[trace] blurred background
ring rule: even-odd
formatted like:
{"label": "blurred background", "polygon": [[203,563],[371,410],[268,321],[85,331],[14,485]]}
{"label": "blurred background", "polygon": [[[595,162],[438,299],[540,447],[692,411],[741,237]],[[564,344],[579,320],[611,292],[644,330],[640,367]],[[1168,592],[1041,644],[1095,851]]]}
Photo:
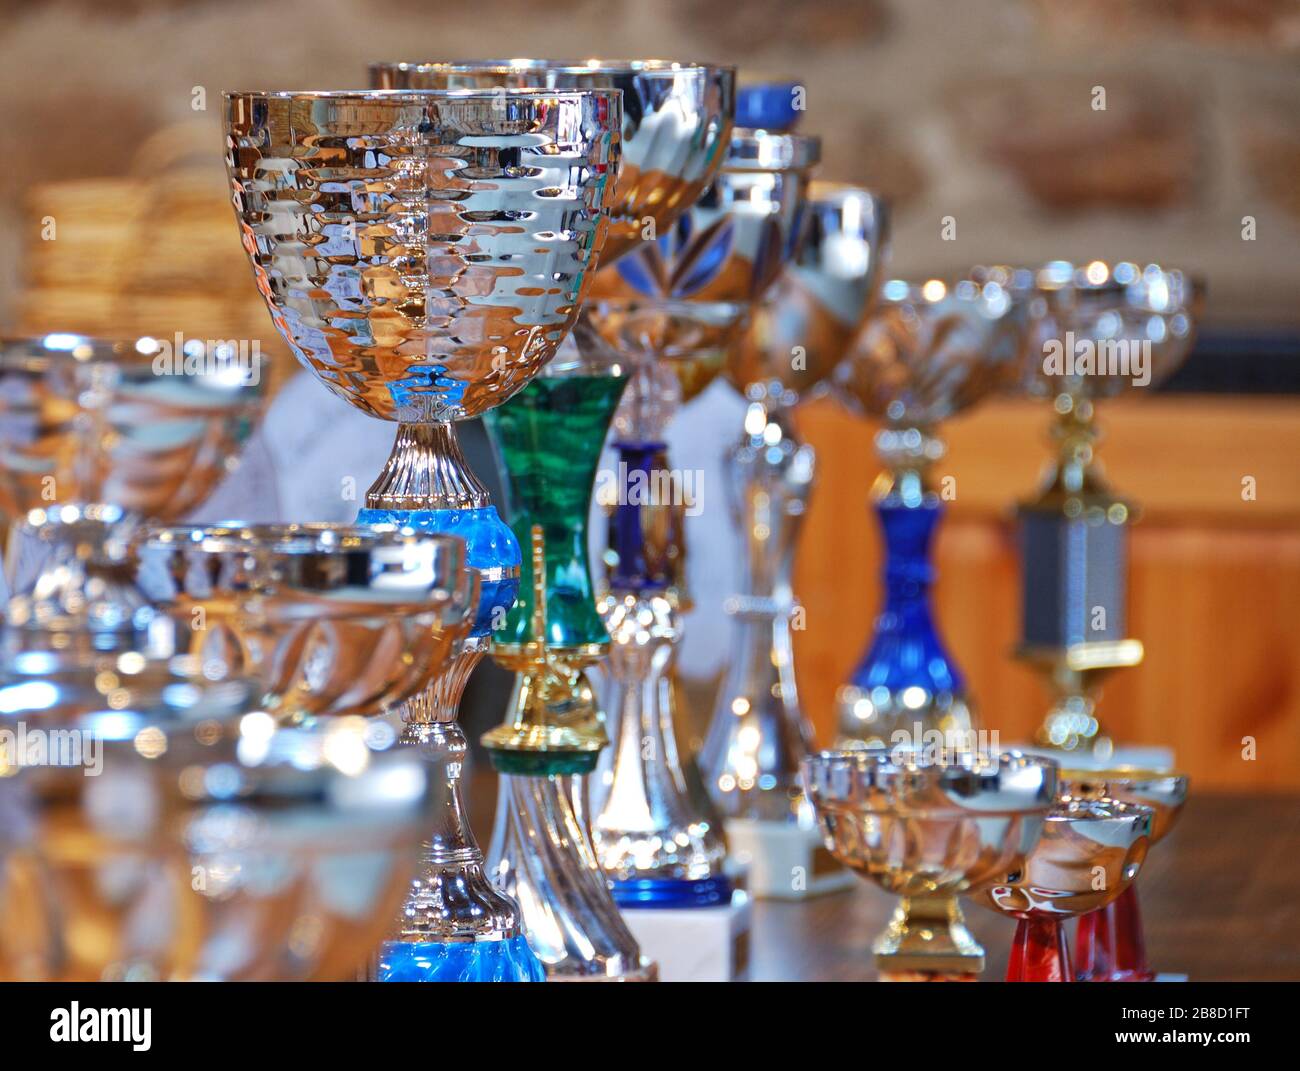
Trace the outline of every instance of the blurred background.
{"label": "blurred background", "polygon": [[[991,261],[1030,264],[1056,258],[1154,261],[1203,276],[1209,297],[1195,355],[1160,392],[1101,406],[1101,459],[1114,484],[1144,508],[1132,545],[1129,631],[1147,644],[1146,662],[1109,680],[1100,709],[1105,726],[1123,742],[1170,745],[1200,787],[1300,789],[1300,187],[1300,2],[1291,0],[824,0],[548,0],[483,0],[454,6],[405,0],[89,0],[85,2],[0,1],[0,323],[7,331],[259,338],[280,394],[242,469],[201,516],[349,520],[359,504],[341,491],[350,476],[363,490],[388,453],[393,428],[368,420],[303,377],[273,333],[238,244],[221,167],[221,90],[361,87],[369,60],[504,57],[654,56],[736,63],[744,80],[794,79],[806,87],[805,131],[823,136],[823,177],[865,184],[889,196],[895,213],[889,274],[928,277]],[[949,425],[950,450],[936,476],[954,475],[958,492],[939,540],[938,617],[984,718],[1007,742],[1029,736],[1048,700],[1037,676],[1010,658],[1020,615],[1014,502],[1031,496],[1048,457],[1046,404],[997,400]],[[807,626],[795,636],[802,701],[825,743],[834,731],[834,693],[860,655],[878,605],[879,547],[866,493],[876,469],[871,428],[823,398],[801,412],[802,433],[818,448],[819,479],[795,574]],[[694,600],[682,662],[692,712],[702,728],[728,647],[722,603],[736,582],[720,455],[739,433],[742,403],[719,381],[677,418],[672,444],[677,463],[702,470],[701,513],[688,521]],[[504,697],[485,674],[467,716],[470,738],[499,719]]]}

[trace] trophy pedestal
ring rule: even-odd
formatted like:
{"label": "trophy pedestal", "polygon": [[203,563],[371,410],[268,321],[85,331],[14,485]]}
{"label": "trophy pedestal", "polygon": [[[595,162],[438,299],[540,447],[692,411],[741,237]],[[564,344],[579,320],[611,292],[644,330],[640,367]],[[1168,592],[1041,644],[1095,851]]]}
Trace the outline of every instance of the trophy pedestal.
{"label": "trophy pedestal", "polygon": [[825,847],[817,830],[805,828],[793,822],[733,818],[725,821],[725,828],[732,861],[747,870],[746,884],[751,895],[760,899],[799,900],[846,890],[855,883],[854,874],[839,864]]}
{"label": "trophy pedestal", "polygon": [[1086,749],[1075,751],[1065,751],[1032,743],[1012,743],[1009,748],[1028,754],[1038,755],[1056,760],[1063,766],[1076,769],[1106,769],[1127,767],[1143,770],[1165,771],[1175,769],[1175,755],[1172,748],[1159,745],[1128,745],[1114,746],[1103,756]]}
{"label": "trophy pedestal", "polygon": [[623,919],[647,958],[657,961],[660,980],[667,982],[722,982],[738,980],[747,969],[749,938],[752,912],[748,894],[736,890],[728,904],[711,907],[681,908],[624,908]]}

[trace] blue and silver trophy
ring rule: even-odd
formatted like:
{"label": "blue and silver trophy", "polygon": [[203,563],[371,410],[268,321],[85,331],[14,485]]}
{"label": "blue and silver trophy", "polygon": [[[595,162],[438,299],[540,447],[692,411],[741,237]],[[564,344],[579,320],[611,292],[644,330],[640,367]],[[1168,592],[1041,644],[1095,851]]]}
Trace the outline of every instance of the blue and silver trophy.
{"label": "blue and silver trophy", "polygon": [[930,547],[952,485],[943,480],[937,489],[930,473],[945,452],[938,428],[943,421],[973,405],[1015,375],[1024,337],[1025,309],[1009,290],[993,281],[982,285],[968,279],[952,284],[936,279],[917,284],[895,279],[882,284],[879,305],[833,380],[838,396],[854,413],[883,422],[875,442],[884,466],[870,492],[885,540],[884,603],[866,654],[838,696],[838,747],[920,746],[934,742],[936,731],[954,746],[964,745],[975,723],[962,674],[943,644],[931,612],[930,591],[934,576]]}
{"label": "blue and silver trophy", "polygon": [[724,869],[726,850],[723,832],[702,791],[692,793],[674,727],[676,708],[673,669],[686,604],[682,523],[687,489],[669,464],[664,428],[681,404],[696,396],[720,373],[753,308],[798,248],[809,171],[819,156],[818,139],[739,127],[733,134],[717,179],[675,225],[618,263],[609,289],[603,276],[591,319],[633,367],[632,377],[613,425],[620,477],[611,502],[608,586],[602,609],[610,634],[610,744],[592,787],[594,840],[617,901],[624,909],[709,907],[731,903],[733,885]]}
{"label": "blue and silver trophy", "polygon": [[380,980],[542,980],[542,967],[525,941],[517,905],[493,887],[466,821],[459,785],[467,744],[455,718],[463,687],[516,598],[521,560],[518,542],[465,462],[456,441],[455,422],[478,416],[520,391],[552,356],[577,319],[609,227],[607,211],[620,163],[621,92],[608,89],[509,89],[227,94],[227,160],[236,212],[258,286],[276,324],[298,358],[335,392],[371,416],[398,422],[395,446],[357,519],[461,536],[467,545],[467,565],[481,580],[475,625],[445,674],[423,695],[405,705],[405,739],[439,769],[445,799],[395,932],[380,956]]}

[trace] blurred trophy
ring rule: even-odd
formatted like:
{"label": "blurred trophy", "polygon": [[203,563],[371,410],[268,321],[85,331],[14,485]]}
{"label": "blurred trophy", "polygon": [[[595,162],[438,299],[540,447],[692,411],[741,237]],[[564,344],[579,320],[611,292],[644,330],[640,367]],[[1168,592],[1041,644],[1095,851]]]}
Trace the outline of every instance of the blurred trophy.
{"label": "blurred trophy", "polygon": [[[130,569],[130,534],[142,520],[177,520],[201,504],[231,469],[259,417],[266,388],[259,356],[236,341],[139,338],[120,342],[52,332],[39,338],[0,339],[0,520],[7,527],[28,516],[33,523],[15,529],[5,556],[8,593],[23,595],[39,582],[58,586],[72,600],[89,585],[123,587],[122,572]],[[97,596],[91,600],[102,614],[119,614],[123,607]]]}
{"label": "blurred trophy", "polygon": [[[1135,880],[1109,903],[1080,917],[1078,924],[1076,977],[1081,981],[1154,981],[1158,977],[1148,964]],[[1062,770],[1062,791],[1073,797],[1083,799],[1110,798],[1147,807],[1153,812],[1149,844],[1153,848],[1167,835],[1180,814],[1188,792],[1189,780],[1186,775],[1170,771],[1143,770],[1131,767]]]}
{"label": "blurred trophy", "polygon": [[890,746],[940,731],[957,747],[975,725],[962,675],[944,648],[932,617],[929,595],[934,573],[931,557],[932,538],[951,492],[947,481],[936,491],[929,470],[945,453],[939,425],[1000,387],[1015,373],[1023,339],[1023,309],[1008,289],[993,281],[982,286],[967,279],[950,285],[936,279],[918,285],[895,279],[883,283],[878,306],[833,379],[839,396],[854,413],[883,421],[875,443],[885,467],[870,490],[885,544],[884,604],[865,656],[839,695],[839,748]]}
{"label": "blurred trophy", "polygon": [[[507,516],[521,545],[530,546],[535,525],[542,536],[525,560],[519,601],[493,639],[493,658],[518,673],[514,701],[505,723],[482,738],[502,779],[488,867],[499,887],[519,901],[528,937],[551,979],[641,980],[655,975],[620,915],[596,861],[585,803],[586,779],[607,739],[603,716],[584,671],[605,658],[609,636],[595,604],[587,557],[587,527],[594,477],[611,419],[627,382],[627,362],[589,326],[590,312],[585,307],[573,339],[512,402],[486,413],[485,420],[507,487]],[[553,61],[516,59],[503,62],[373,64],[372,81],[379,87],[401,89],[480,89],[503,86],[561,89],[600,87],[623,90],[622,168],[610,206],[611,226],[600,260],[602,269],[645,242],[656,228],[669,227],[698,196],[721,162],[720,145],[729,127],[734,75],[730,69],[657,61]],[[546,566],[540,575],[528,567],[534,558]]]}
{"label": "blurred trophy", "polygon": [[732,978],[739,971],[749,906],[724,871],[726,849],[722,830],[703,799],[691,793],[677,741],[673,665],[682,630],[684,571],[683,518],[693,491],[690,476],[669,467],[664,429],[679,406],[701,392],[722,370],[726,356],[745,328],[748,314],[795,252],[800,235],[808,171],[818,156],[815,138],[739,129],[732,135],[720,173],[700,199],[677,223],[600,277],[592,322],[631,365],[631,379],[614,422],[619,478],[601,494],[610,513],[607,594],[601,606],[613,645],[609,657],[611,742],[592,787],[595,843],[601,862],[634,932],[667,978]]}
{"label": "blurred trophy", "polygon": [[749,889],[758,896],[794,898],[843,887],[853,879],[827,855],[799,786],[799,764],[811,747],[812,731],[798,703],[790,624],[797,609],[791,581],[796,541],[814,477],[814,450],[795,436],[793,408],[821,384],[847,352],[874,294],[887,231],[884,205],[874,194],[854,187],[813,182],[807,200],[807,229],[801,250],[754,312],[750,328],[728,357],[727,378],[749,403],[742,436],[728,455],[732,511],[740,531],[742,588],[725,606],[736,622],[733,652],[700,757],[701,771],[717,809],[724,815],[731,855],[749,870]]}
{"label": "blurred trophy", "polygon": [[1152,811],[1145,806],[1108,799],[1077,799],[1063,794],[1045,821],[1041,838],[1024,859],[1015,862],[997,882],[976,893],[976,899],[985,906],[1019,920],[1006,976],[1008,982],[1068,982],[1074,980],[1063,920],[1100,909],[1115,900],[1134,880],[1146,855],[1152,824]]}
{"label": "blurred trophy", "polygon": [[405,740],[442,769],[447,801],[394,938],[387,945],[377,974],[383,980],[540,980],[544,974],[524,935],[516,905],[492,886],[463,814],[459,785],[467,744],[455,718],[465,683],[515,599],[520,569],[520,547],[459,452],[453,422],[480,415],[520,391],[553,354],[575,321],[605,238],[620,157],[621,93],[605,89],[507,90],[227,94],[227,157],[236,211],[259,289],[294,354],[330,388],[366,413],[399,424],[393,454],[367,495],[360,523],[392,523],[462,536],[481,589],[473,630],[439,680],[405,706]]}
{"label": "blurred trophy", "polygon": [[[0,629],[0,724],[9,745],[0,756],[0,906],[0,978],[29,980],[172,979],[349,979],[372,957],[406,891],[420,841],[441,804],[437,783],[412,751],[396,747],[397,730],[380,719],[318,718],[317,713],[375,712],[414,693],[450,654],[439,630],[467,621],[471,608],[460,540],[349,529],[278,530],[162,529],[145,548],[130,623],[108,629],[96,601],[121,595],[90,584],[82,601],[41,586],[21,599],[31,612]],[[381,677],[383,661],[360,670],[368,655],[385,654],[412,639],[402,676]],[[64,510],[41,525],[76,521]]]}
{"label": "blurred trophy", "polygon": [[966,978],[984,970],[984,951],[967,928],[956,896],[975,892],[1019,867],[1037,842],[1056,793],[1056,766],[1053,760],[1011,752],[945,754],[900,748],[819,752],[803,760],[804,783],[830,852],[847,866],[902,898],[887,929],[873,944],[875,963],[882,976],[897,980],[940,977]]}
{"label": "blurred trophy", "polygon": [[1030,394],[1053,398],[1057,455],[1036,498],[1021,504],[1023,613],[1019,657],[1040,669],[1053,691],[1053,703],[1037,735],[1040,745],[1069,750],[1097,750],[1103,759],[1111,753],[1112,743],[1102,734],[1095,713],[1097,683],[1113,669],[1139,664],[1144,654],[1141,642],[1126,636],[1126,594],[1129,526],[1136,517],[1135,507],[1112,491],[1094,460],[1094,402],[1137,388],[1157,385],[1181,364],[1191,347],[1199,290],[1185,274],[1156,266],[1094,261],[1086,266],[1054,261],[1035,272],[982,268],[982,278],[1029,296],[1032,328],[1025,354],[1023,384]]}

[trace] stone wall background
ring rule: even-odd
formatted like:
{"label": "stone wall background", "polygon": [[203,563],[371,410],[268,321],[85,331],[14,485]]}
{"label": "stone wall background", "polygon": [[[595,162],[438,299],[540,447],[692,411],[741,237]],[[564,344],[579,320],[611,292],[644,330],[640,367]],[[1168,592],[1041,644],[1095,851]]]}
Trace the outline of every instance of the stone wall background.
{"label": "stone wall background", "polygon": [[[149,133],[175,122],[203,124],[210,131],[211,159],[202,161],[220,198],[219,92],[224,88],[353,88],[363,84],[368,59],[503,56],[654,55],[735,62],[746,77],[795,77],[808,87],[805,129],[825,137],[823,176],[873,185],[893,196],[896,211],[893,271],[930,274],[988,260],[1031,262],[1057,257],[1120,257],[1163,261],[1199,271],[1210,280],[1209,318],[1221,322],[1295,321],[1300,305],[1300,0],[713,0],[480,0],[462,4],[396,0],[0,0],[0,323],[12,319],[24,250],[37,240],[38,221],[24,207],[24,192],[48,180],[148,172],[138,149]],[[1107,110],[1091,109],[1094,86],[1106,88]],[[193,88],[206,89],[207,111],[192,111]],[[957,220],[956,241],[940,238],[945,216]],[[1255,217],[1257,238],[1242,240],[1244,216]]]}

